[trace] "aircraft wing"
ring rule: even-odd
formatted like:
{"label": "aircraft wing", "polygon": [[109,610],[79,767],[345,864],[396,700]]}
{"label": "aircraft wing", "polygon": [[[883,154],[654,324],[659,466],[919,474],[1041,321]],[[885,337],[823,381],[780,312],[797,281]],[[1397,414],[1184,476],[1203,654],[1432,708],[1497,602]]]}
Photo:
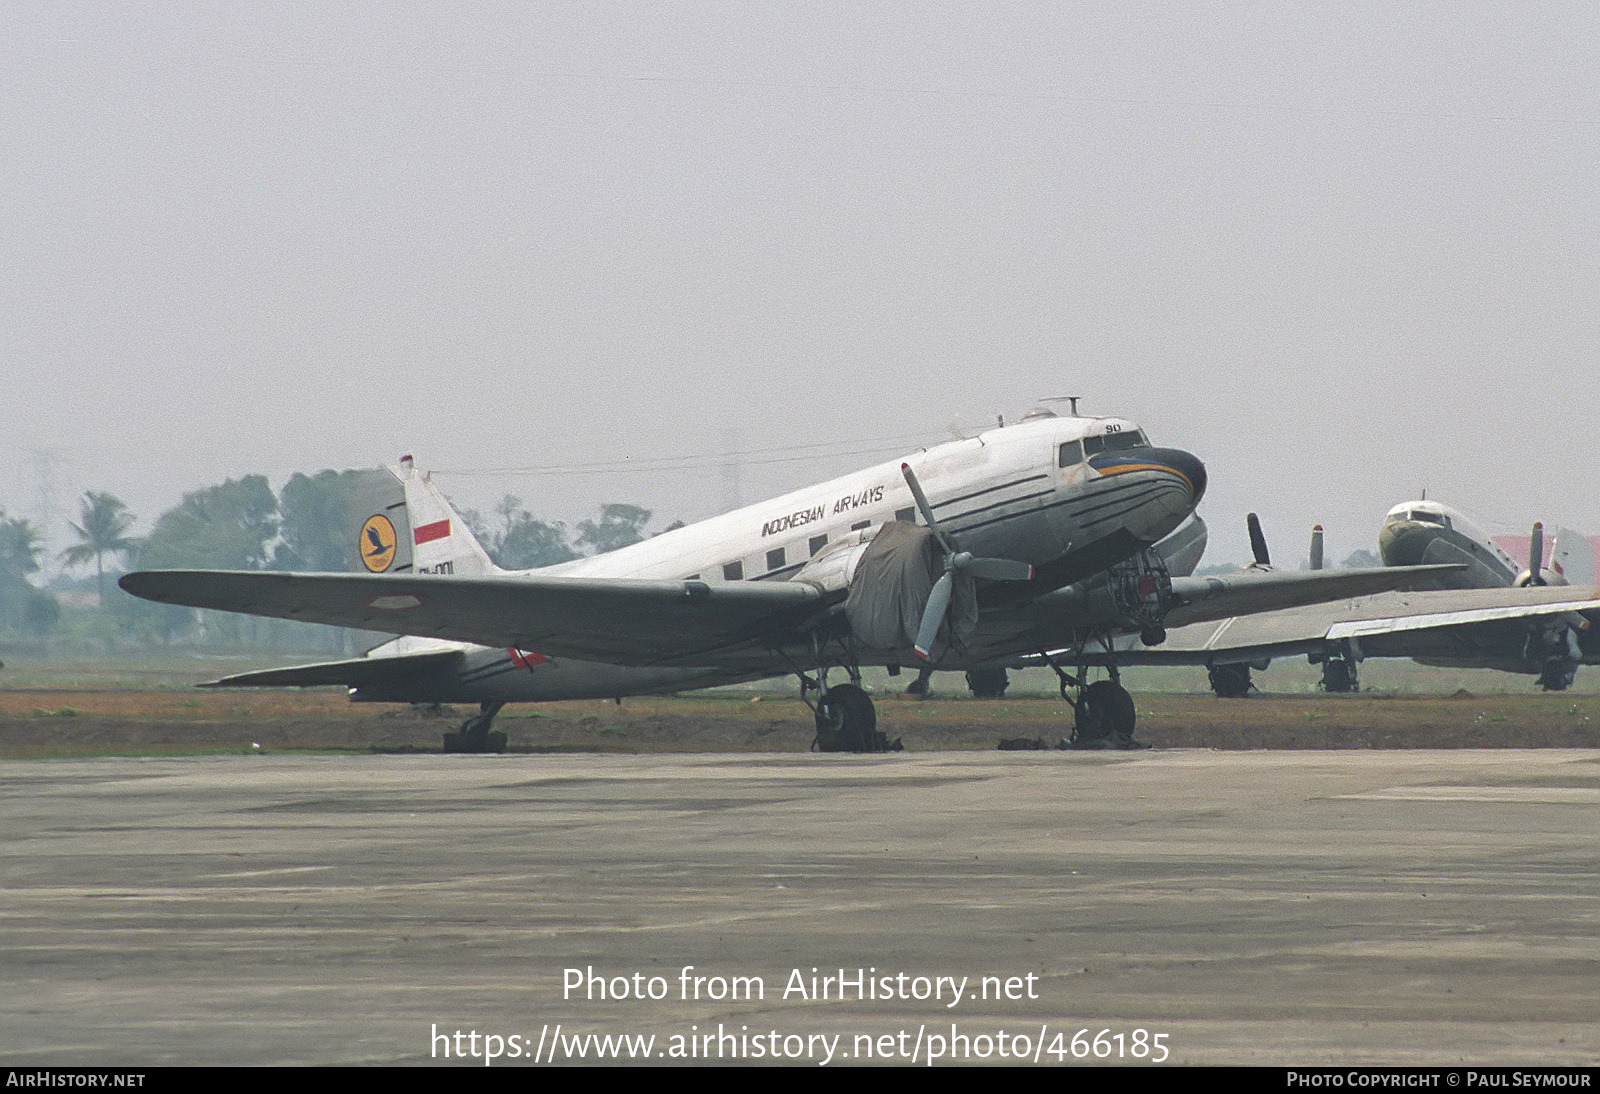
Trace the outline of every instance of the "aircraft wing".
{"label": "aircraft wing", "polygon": [[134,595],[160,602],[385,632],[433,637],[624,665],[719,664],[793,639],[797,628],[824,607],[822,594],[812,586],[793,582],[707,582],[580,578],[534,574],[511,577],[471,577],[346,574],[293,574],[256,571],[145,571],[125,575],[118,584]]}
{"label": "aircraft wing", "polygon": [[1172,579],[1172,596],[1176,606],[1166,616],[1168,629],[1209,620],[1217,620],[1364,596],[1415,586],[1462,569],[1460,565],[1428,565],[1424,566],[1304,571],[1248,570],[1236,574]]}
{"label": "aircraft wing", "polygon": [[[1116,653],[1118,664],[1217,664],[1249,662],[1318,651],[1331,642],[1352,640],[1369,655],[1409,656],[1414,651],[1397,645],[1464,634],[1463,628],[1523,622],[1573,613],[1585,624],[1600,620],[1600,589],[1564,587],[1521,588],[1396,592],[1192,624],[1168,630],[1166,642],[1154,647],[1136,646]],[[1090,662],[1107,660],[1103,653],[1089,657]]]}

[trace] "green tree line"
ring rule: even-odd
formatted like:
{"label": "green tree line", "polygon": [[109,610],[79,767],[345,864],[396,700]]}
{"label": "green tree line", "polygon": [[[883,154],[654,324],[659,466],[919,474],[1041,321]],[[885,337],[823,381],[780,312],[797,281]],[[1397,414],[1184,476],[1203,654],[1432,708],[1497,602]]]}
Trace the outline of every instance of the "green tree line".
{"label": "green tree line", "polygon": [[[324,470],[312,475],[296,473],[275,493],[264,475],[247,475],[185,494],[179,504],[161,514],[145,538],[130,535],[137,516],[111,493],[90,491],[80,499],[78,519],[68,524],[75,542],[58,556],[66,571],[92,571],[92,578],[57,577],[48,587],[38,584],[45,562],[42,532],[32,521],[0,512],[0,637],[36,645],[81,643],[100,652],[148,644],[189,644],[221,648],[339,650],[351,645],[344,633],[333,628],[154,604],[131,597],[115,586],[116,579],[130,569],[251,569],[331,572],[354,568],[349,507],[351,492],[368,472]],[[518,498],[507,494],[497,505],[492,523],[470,509],[461,512],[495,562],[509,570],[540,567],[612,550],[645,539],[652,512],[636,505],[611,502],[573,528],[535,517]],[[92,604],[84,605],[87,589],[95,591]]]}

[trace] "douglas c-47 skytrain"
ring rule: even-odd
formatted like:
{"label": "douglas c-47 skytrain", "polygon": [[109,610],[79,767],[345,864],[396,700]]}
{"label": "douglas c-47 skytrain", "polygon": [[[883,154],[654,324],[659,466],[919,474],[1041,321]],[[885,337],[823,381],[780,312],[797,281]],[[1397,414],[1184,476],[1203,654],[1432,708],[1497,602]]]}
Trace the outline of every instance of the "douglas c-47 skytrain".
{"label": "douglas c-47 skytrain", "polygon": [[1116,417],[1064,417],[1042,409],[1011,425],[930,448],[604,554],[537,570],[509,572],[495,566],[441,494],[408,458],[377,476],[352,524],[353,548],[366,573],[149,571],[123,577],[126,591],[155,601],[387,632],[403,636],[353,660],[246,674],[216,682],[222,686],[346,685],[358,701],[481,702],[483,711],[446,739],[446,747],[470,752],[504,747],[489,723],[505,702],[661,693],[794,674],[814,714],[818,749],[872,750],[887,747],[870,697],[860,684],[862,666],[968,668],[1050,651],[1081,740],[1128,746],[1135,724],[1134,704],[1110,659],[1109,679],[1087,680],[1087,656],[1126,634],[1158,647],[1170,626],[1396,589],[1452,571],[1449,566],[1175,578],[1155,545],[1189,519],[1207,487],[1204,464],[1186,450],[1153,446],[1136,422]]}

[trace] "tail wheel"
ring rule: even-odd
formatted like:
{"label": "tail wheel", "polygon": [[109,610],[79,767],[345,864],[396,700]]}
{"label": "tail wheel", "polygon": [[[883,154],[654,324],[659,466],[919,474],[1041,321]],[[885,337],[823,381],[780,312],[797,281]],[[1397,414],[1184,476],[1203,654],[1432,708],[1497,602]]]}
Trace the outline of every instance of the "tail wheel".
{"label": "tail wheel", "polygon": [[835,752],[839,751],[864,752],[877,750],[876,713],[871,699],[861,687],[851,684],[833,686],[818,700],[815,719],[817,732],[815,748],[819,751]]}

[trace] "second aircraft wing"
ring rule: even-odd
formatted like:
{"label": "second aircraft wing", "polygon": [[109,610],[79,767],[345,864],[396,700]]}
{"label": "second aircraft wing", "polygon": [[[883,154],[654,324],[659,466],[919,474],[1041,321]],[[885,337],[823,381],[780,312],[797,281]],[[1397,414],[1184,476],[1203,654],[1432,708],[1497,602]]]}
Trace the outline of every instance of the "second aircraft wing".
{"label": "second aircraft wing", "polygon": [[[1387,654],[1386,639],[1392,635],[1440,637],[1463,628],[1496,623],[1511,623],[1572,614],[1581,615],[1586,625],[1591,618],[1600,619],[1600,588],[1544,587],[1395,592],[1196,623],[1169,629],[1165,643],[1152,647],[1135,646],[1115,653],[1118,664],[1211,664],[1242,663],[1317,651],[1334,642],[1353,640],[1370,654]],[[1104,654],[1096,654],[1089,661],[1105,660]],[[1408,655],[1403,649],[1393,655]]]}

